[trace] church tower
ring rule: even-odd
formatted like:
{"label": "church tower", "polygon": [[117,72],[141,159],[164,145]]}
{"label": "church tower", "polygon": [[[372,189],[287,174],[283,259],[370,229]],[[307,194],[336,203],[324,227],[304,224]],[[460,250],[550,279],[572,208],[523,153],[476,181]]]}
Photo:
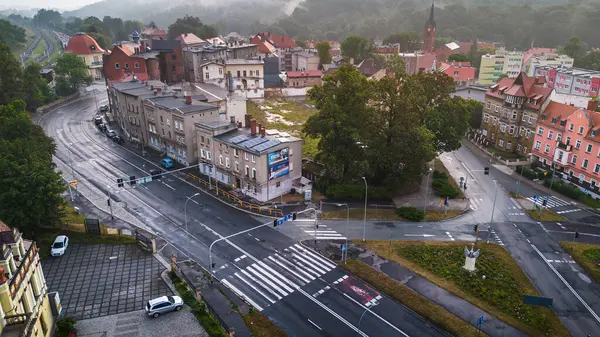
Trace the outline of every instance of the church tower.
{"label": "church tower", "polygon": [[434,3],[432,2],[429,19],[425,26],[423,40],[423,53],[432,53],[434,48],[435,38],[436,23],[434,17]]}

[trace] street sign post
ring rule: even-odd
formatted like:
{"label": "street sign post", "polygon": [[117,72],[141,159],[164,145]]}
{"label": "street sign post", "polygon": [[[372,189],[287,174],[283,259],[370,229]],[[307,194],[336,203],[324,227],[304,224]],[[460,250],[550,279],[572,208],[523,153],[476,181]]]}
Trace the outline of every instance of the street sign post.
{"label": "street sign post", "polygon": [[478,318],[476,323],[477,335],[479,335],[480,330],[481,332],[481,327],[484,321],[484,317],[483,315]]}
{"label": "street sign post", "polygon": [[74,187],[78,185],[78,181],[76,180],[74,181],[72,181],[69,185],[72,187]]}

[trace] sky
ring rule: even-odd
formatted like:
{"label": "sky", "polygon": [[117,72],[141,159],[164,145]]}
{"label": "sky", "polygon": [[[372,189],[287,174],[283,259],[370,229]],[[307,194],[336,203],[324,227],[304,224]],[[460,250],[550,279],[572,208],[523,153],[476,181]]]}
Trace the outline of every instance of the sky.
{"label": "sky", "polygon": [[57,8],[61,10],[71,10],[79,8],[92,3],[100,1],[101,0],[50,0],[52,1],[44,0],[2,0],[0,7],[9,8],[25,9],[30,8]]}

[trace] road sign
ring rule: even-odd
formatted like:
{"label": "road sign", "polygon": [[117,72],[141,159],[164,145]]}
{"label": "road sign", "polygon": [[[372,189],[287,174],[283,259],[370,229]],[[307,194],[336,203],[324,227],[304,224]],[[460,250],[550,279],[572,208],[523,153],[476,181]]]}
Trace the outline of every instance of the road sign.
{"label": "road sign", "polygon": [[342,252],[346,250],[346,244],[342,244],[341,246],[341,250]]}
{"label": "road sign", "polygon": [[536,210],[540,211],[541,210],[540,206],[536,204]]}
{"label": "road sign", "polygon": [[523,303],[525,304],[538,306],[551,307],[553,302],[553,298],[549,298],[536,296],[524,295]]}
{"label": "road sign", "polygon": [[538,196],[536,195],[534,195],[533,198],[536,202],[538,200]]}
{"label": "road sign", "polygon": [[78,181],[74,180],[76,181],[72,181],[69,185],[72,187],[74,187],[78,185]]}
{"label": "road sign", "polygon": [[283,224],[285,220],[283,219],[278,219],[277,222],[278,226],[282,225]]}
{"label": "road sign", "polygon": [[481,326],[483,324],[484,320],[484,316],[483,315],[481,316],[477,319],[477,326]]}

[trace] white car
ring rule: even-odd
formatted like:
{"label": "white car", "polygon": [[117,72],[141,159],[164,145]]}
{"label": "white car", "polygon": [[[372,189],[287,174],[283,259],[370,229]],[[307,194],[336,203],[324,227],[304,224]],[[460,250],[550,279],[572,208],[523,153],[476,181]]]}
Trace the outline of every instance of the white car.
{"label": "white car", "polygon": [[163,296],[151,300],[146,303],[145,308],[148,315],[156,318],[160,316],[160,314],[172,311],[180,311],[184,303],[179,296]]}
{"label": "white car", "polygon": [[55,238],[53,245],[52,243],[51,252],[51,256],[60,256],[64,255],[68,246],[69,240],[67,236],[63,235],[60,235]]}

